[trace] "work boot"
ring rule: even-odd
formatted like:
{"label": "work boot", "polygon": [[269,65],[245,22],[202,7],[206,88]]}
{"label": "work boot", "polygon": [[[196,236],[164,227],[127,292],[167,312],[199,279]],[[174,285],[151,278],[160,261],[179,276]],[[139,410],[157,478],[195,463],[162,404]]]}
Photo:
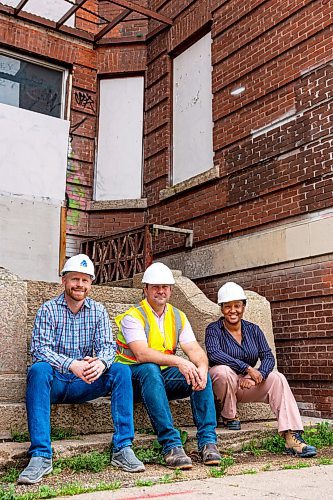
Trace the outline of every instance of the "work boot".
{"label": "work boot", "polygon": [[301,435],[301,431],[286,430],[284,437],[286,442],[285,452],[290,455],[294,455],[298,457],[305,458],[312,457],[316,455],[317,451],[314,446],[307,445]]}
{"label": "work boot", "polygon": [[47,458],[43,457],[37,456],[31,458],[28,465],[22,472],[19,476],[17,480],[18,484],[34,484],[40,481],[44,475],[51,473],[53,469],[52,464],[52,459]]}
{"label": "work boot", "polygon": [[241,430],[241,423],[237,415],[234,417],[236,418],[230,419],[223,418],[223,420],[221,424],[221,427],[226,428],[229,430]]}
{"label": "work boot", "polygon": [[216,445],[213,443],[209,443],[205,445],[204,445],[200,452],[202,459],[203,463],[206,465],[217,465],[220,463],[221,457]]}
{"label": "work boot", "polygon": [[184,449],[181,447],[174,447],[164,456],[166,464],[169,468],[176,469],[188,469],[192,468],[192,463],[191,458],[186,455]]}
{"label": "work boot", "polygon": [[111,465],[118,467],[127,472],[141,472],[145,471],[145,467],[143,463],[136,457],[131,447],[128,446],[123,448],[118,451],[113,451],[111,462]]}

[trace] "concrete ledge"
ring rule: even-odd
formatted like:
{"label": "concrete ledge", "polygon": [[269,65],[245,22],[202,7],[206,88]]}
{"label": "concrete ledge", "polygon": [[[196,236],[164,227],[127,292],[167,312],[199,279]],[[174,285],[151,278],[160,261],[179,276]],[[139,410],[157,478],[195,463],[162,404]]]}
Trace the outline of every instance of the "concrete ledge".
{"label": "concrete ledge", "polygon": [[193,188],[203,184],[220,177],[219,172],[219,166],[215,166],[210,169],[202,173],[192,177],[191,178],[176,184],[175,185],[161,190],[159,194],[159,198],[161,201],[177,194]]}
{"label": "concrete ledge", "polygon": [[87,211],[105,211],[116,210],[139,209],[143,209],[147,208],[147,198],[142,198],[140,199],[133,199],[115,200],[95,201],[91,201],[87,203]]}

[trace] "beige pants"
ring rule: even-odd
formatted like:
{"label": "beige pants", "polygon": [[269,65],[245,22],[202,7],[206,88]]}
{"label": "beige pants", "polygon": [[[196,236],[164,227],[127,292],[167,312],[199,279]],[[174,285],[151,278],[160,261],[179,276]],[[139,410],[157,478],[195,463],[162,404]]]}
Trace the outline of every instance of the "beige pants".
{"label": "beige pants", "polygon": [[289,430],[303,430],[303,426],[297,405],[288,383],[284,375],[276,371],[269,374],[267,378],[260,384],[249,389],[241,389],[239,386],[239,381],[242,375],[237,375],[232,369],[225,365],[218,365],[210,368],[209,372],[212,380],[214,393],[216,397],[222,404],[222,409],[221,413],[223,418],[230,419],[235,417],[237,410],[237,403],[260,402],[268,403],[278,420],[278,432]]}

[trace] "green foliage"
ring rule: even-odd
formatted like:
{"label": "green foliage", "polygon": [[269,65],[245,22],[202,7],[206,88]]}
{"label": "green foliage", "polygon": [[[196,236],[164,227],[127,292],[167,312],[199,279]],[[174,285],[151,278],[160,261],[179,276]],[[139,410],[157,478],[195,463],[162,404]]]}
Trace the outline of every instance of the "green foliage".
{"label": "green foliage", "polygon": [[11,467],[1,478],[1,482],[4,483],[15,483],[19,475],[19,470],[14,467]]}
{"label": "green foliage", "polygon": [[110,461],[109,452],[102,453],[94,451],[89,453],[83,454],[77,456],[66,458],[61,458],[55,461],[54,466],[56,473],[58,473],[65,469],[69,469],[75,472],[89,471],[90,472],[99,472],[103,470],[110,465]]}
{"label": "green foliage", "polygon": [[[65,429],[53,427],[51,429],[51,440],[54,441],[67,439],[71,439],[74,435],[73,431],[72,429],[64,428]],[[13,442],[20,442],[18,443],[26,442],[30,441],[30,437],[28,432],[24,432],[16,430],[11,430],[11,438]]]}
{"label": "green foliage", "polygon": [[264,451],[263,450],[258,448],[258,444],[256,440],[252,440],[248,443],[243,445],[242,450],[243,451],[249,452],[253,455],[256,456],[260,456],[262,455]]}
{"label": "green foliage", "polygon": [[154,435],[155,435],[155,433],[153,429],[151,428],[140,428],[135,431],[139,434]]}
{"label": "green foliage", "polygon": [[186,443],[188,438],[188,432],[184,430],[180,429],[177,429],[179,432],[182,445],[183,447]]}
{"label": "green foliage", "polygon": [[139,487],[148,486],[152,486],[156,483],[152,480],[146,479],[138,479],[135,484],[135,485]]}
{"label": "green foliage", "polygon": [[158,481],[158,483],[163,484],[168,484],[174,481],[174,476],[170,474],[164,474]]}
{"label": "green foliage", "polygon": [[311,467],[311,464],[303,462],[298,462],[298,463],[291,465],[284,465],[282,468],[286,470],[291,469],[300,469],[304,468]]}
{"label": "green foliage", "polygon": [[0,488],[0,500],[34,500],[54,498],[60,496],[71,496],[83,493],[88,493],[98,491],[106,491],[119,489],[121,486],[121,481],[115,481],[110,483],[101,482],[93,486],[86,486],[77,482],[69,483],[58,488],[54,488],[47,485],[40,486],[37,492],[29,492],[21,494],[16,494],[13,485],[8,489]]}
{"label": "green foliage", "polygon": [[267,471],[271,469],[271,464],[267,464],[262,467],[262,471]]}
{"label": "green foliage", "polygon": [[252,468],[251,469],[247,469],[241,472],[241,474],[249,474],[249,475],[253,474],[257,474],[257,470]]}
{"label": "green foliage", "polygon": [[162,453],[162,446],[155,439],[149,448],[143,447],[132,447],[138,459],[145,463],[150,463],[165,464],[164,457]]}
{"label": "green foliage", "polygon": [[219,467],[214,467],[209,470],[209,473],[211,477],[220,477],[224,476],[226,471],[228,467],[232,466],[235,462],[233,457],[229,456],[226,456],[221,458]]}
{"label": "green foliage", "polygon": [[323,457],[318,459],[318,464],[321,465],[333,465],[333,459],[329,458],[328,458]]}
{"label": "green foliage", "polygon": [[324,447],[333,445],[333,426],[326,422],[321,422],[316,427],[306,428],[304,432],[303,438],[309,445],[314,446],[319,449]]}

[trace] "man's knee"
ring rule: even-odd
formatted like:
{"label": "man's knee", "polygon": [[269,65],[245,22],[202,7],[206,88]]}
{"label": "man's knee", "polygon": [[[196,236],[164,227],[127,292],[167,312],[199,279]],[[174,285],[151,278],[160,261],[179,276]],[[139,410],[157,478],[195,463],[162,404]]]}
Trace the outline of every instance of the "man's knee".
{"label": "man's knee", "polygon": [[117,362],[115,362],[111,365],[110,369],[106,370],[105,374],[114,379],[119,379],[124,380],[126,379],[131,380],[132,374],[129,365]]}
{"label": "man's knee", "polygon": [[276,384],[283,385],[286,383],[288,384],[288,383],[284,375],[281,373],[277,371],[272,371],[274,372],[269,373],[266,380],[270,383],[272,384]]}
{"label": "man's knee", "polygon": [[148,382],[153,386],[158,383],[163,382],[163,379],[161,371],[160,366],[154,363],[143,363],[145,364],[136,365],[132,367],[132,373],[133,379],[142,383],[146,383]]}
{"label": "man's knee", "polygon": [[45,362],[36,362],[30,367],[28,372],[27,381],[28,383],[34,380],[38,380],[40,382],[51,379],[53,375],[53,369],[51,365],[49,363]]}

